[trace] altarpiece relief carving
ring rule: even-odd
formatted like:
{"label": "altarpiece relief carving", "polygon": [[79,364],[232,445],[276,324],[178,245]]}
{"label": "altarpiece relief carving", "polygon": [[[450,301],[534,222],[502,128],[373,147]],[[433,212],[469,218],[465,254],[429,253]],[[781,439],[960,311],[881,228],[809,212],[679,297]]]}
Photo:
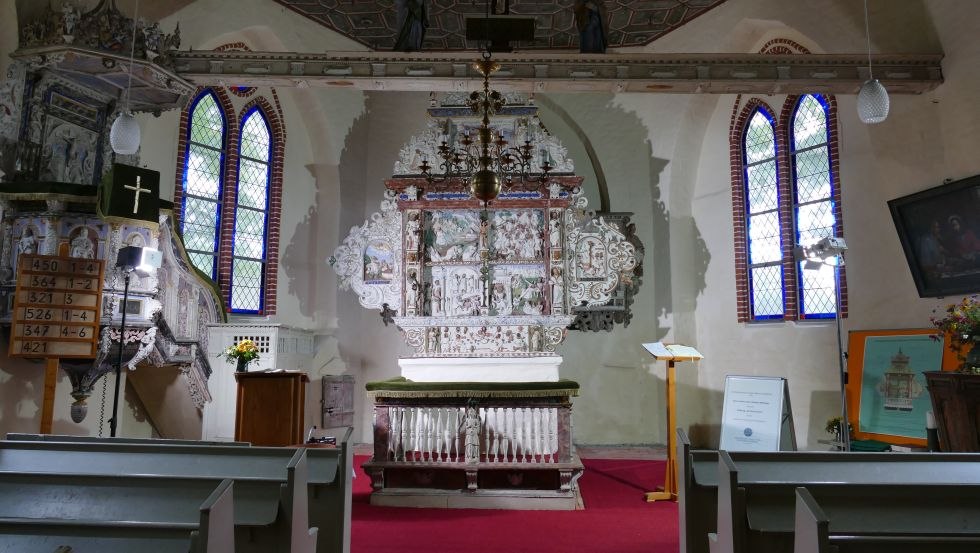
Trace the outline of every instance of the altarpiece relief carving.
{"label": "altarpiece relief carving", "polygon": [[[458,179],[433,185],[421,174],[420,165],[437,159],[440,145],[464,139],[474,125],[447,105],[429,111],[441,114],[423,132],[411,139],[400,152],[381,210],[361,227],[355,227],[329,260],[339,275],[341,289],[353,288],[363,306],[371,309],[394,308],[398,315],[393,318],[416,357],[516,357],[553,356],[581,306],[600,306],[612,299],[624,277],[630,275],[637,262],[635,247],[620,229],[589,212],[565,148],[539,124],[531,104],[518,105],[511,117],[499,117],[501,127],[493,129],[511,140],[533,139],[539,155],[559,168],[546,188],[511,187],[486,207],[470,195],[467,182]],[[384,272],[388,258],[394,260],[390,272]]]}

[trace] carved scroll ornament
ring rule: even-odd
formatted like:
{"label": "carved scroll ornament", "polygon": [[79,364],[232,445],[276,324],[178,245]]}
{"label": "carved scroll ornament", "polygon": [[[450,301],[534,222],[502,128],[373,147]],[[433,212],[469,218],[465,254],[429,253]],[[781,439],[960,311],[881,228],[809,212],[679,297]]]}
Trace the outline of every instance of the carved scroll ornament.
{"label": "carved scroll ornament", "polygon": [[381,211],[374,213],[363,227],[354,226],[342,245],[338,247],[328,261],[338,275],[341,290],[350,289],[357,293],[361,306],[370,309],[382,309],[382,305],[401,306],[401,261],[402,257],[401,236],[402,215],[397,209],[393,192],[387,191],[381,206]]}

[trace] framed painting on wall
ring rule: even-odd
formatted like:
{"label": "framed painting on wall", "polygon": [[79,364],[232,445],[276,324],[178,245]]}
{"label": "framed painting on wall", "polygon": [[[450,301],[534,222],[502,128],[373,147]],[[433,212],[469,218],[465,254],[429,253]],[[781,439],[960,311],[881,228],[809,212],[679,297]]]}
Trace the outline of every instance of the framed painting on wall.
{"label": "framed painting on wall", "polygon": [[933,297],[980,292],[980,220],[976,215],[980,210],[980,175],[978,175],[888,201],[888,204],[912,275],[920,297]]}
{"label": "framed painting on wall", "polygon": [[850,331],[848,343],[848,381],[846,389],[849,422],[855,439],[873,439],[895,444],[926,446],[926,412],[932,409],[923,372],[939,370],[954,370],[957,366],[955,355],[934,329]]}

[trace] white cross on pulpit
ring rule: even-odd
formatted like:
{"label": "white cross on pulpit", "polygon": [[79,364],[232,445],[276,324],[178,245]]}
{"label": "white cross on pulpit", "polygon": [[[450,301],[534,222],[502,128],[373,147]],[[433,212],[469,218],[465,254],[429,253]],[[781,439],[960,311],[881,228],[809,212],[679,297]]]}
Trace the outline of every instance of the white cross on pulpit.
{"label": "white cross on pulpit", "polygon": [[124,185],[125,189],[134,190],[134,204],[132,214],[137,214],[138,213],[140,194],[143,193],[148,193],[152,191],[149,189],[145,189],[141,188],[141,177],[137,175],[136,180],[136,186],[128,185]]}

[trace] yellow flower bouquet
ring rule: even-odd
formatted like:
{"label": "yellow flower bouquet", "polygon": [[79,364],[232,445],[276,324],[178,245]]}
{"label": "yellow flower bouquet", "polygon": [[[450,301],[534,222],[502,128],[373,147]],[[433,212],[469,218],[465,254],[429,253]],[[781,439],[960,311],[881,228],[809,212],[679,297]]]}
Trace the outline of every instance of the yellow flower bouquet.
{"label": "yellow flower bouquet", "polygon": [[219,355],[225,357],[226,361],[230,363],[237,363],[236,370],[240,372],[246,372],[248,364],[259,359],[259,350],[256,344],[251,339],[244,339],[234,345],[230,346]]}

